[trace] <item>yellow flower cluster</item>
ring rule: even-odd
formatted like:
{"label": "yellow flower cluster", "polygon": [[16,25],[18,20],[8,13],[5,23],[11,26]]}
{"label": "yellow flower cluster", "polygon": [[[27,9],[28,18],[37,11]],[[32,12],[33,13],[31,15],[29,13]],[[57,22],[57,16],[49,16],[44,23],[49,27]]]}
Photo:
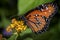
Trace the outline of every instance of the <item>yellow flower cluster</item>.
{"label": "yellow flower cluster", "polygon": [[6,28],[7,32],[9,32],[13,30],[14,29],[18,32],[20,32],[26,30],[27,26],[25,24],[24,26],[24,21],[20,20],[22,21],[18,21],[14,18],[13,20],[12,18],[12,23]]}

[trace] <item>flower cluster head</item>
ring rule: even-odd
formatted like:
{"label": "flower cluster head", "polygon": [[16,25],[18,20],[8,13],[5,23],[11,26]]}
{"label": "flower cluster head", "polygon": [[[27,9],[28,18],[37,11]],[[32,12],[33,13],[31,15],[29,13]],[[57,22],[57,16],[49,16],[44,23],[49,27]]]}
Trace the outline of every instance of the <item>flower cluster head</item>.
{"label": "flower cluster head", "polygon": [[15,30],[18,32],[20,32],[26,30],[27,26],[25,24],[24,26],[24,21],[21,20],[19,21],[14,18],[13,20],[12,18],[12,23],[6,28],[7,32],[9,32]]}

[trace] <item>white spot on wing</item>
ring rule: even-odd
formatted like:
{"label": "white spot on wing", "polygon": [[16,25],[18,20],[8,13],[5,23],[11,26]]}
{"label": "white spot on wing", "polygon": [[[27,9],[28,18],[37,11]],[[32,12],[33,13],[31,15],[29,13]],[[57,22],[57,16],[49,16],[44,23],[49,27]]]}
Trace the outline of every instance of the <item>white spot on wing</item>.
{"label": "white spot on wing", "polygon": [[42,9],[41,7],[41,11],[45,11]]}
{"label": "white spot on wing", "polygon": [[48,7],[46,7],[46,10],[48,10]]}

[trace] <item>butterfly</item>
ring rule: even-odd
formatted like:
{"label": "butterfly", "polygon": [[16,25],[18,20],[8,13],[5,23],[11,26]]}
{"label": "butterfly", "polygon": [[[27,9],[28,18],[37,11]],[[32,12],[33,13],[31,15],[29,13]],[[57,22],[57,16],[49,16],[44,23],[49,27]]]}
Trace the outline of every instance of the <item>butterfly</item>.
{"label": "butterfly", "polygon": [[45,3],[47,4],[43,4],[31,10],[24,15],[23,16],[19,16],[19,18],[23,20],[26,24],[29,28],[30,27],[33,32],[38,33],[42,33],[47,30],[48,27],[51,19],[56,13],[58,8],[56,4],[54,3]]}

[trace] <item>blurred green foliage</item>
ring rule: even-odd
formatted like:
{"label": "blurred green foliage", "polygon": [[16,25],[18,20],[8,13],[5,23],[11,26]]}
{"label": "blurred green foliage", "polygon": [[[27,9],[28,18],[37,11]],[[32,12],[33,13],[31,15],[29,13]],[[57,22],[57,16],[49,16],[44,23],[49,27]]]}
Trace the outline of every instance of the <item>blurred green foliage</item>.
{"label": "blurred green foliage", "polygon": [[18,15],[22,15],[26,13],[28,11],[38,6],[39,5],[46,3],[48,3],[53,1],[55,0],[19,0],[18,3]]}
{"label": "blurred green foliage", "polygon": [[15,33],[7,40],[16,40],[18,36],[18,35],[19,34]]}
{"label": "blurred green foliage", "polygon": [[[12,20],[9,18],[15,15],[21,15],[25,14],[25,13],[39,5],[51,2],[53,2],[54,0],[18,0],[18,3],[17,1],[16,3],[17,0],[0,0],[0,6],[1,4],[0,9],[0,29],[1,27],[5,28],[10,24],[10,20]],[[34,34],[31,30],[30,28],[26,29],[26,31],[24,31],[17,36],[16,34],[14,34],[9,38],[7,39],[9,40],[13,40],[17,37],[17,39],[15,40],[60,40],[60,17],[59,19],[60,15],[60,0],[56,1],[58,0],[55,0],[56,3],[57,3],[58,7],[59,8],[57,13],[56,14],[52,19],[50,25],[48,29],[49,30],[44,33],[40,34]],[[17,6],[18,6],[18,7],[17,8]],[[18,10],[17,11],[17,9],[18,9]]]}

